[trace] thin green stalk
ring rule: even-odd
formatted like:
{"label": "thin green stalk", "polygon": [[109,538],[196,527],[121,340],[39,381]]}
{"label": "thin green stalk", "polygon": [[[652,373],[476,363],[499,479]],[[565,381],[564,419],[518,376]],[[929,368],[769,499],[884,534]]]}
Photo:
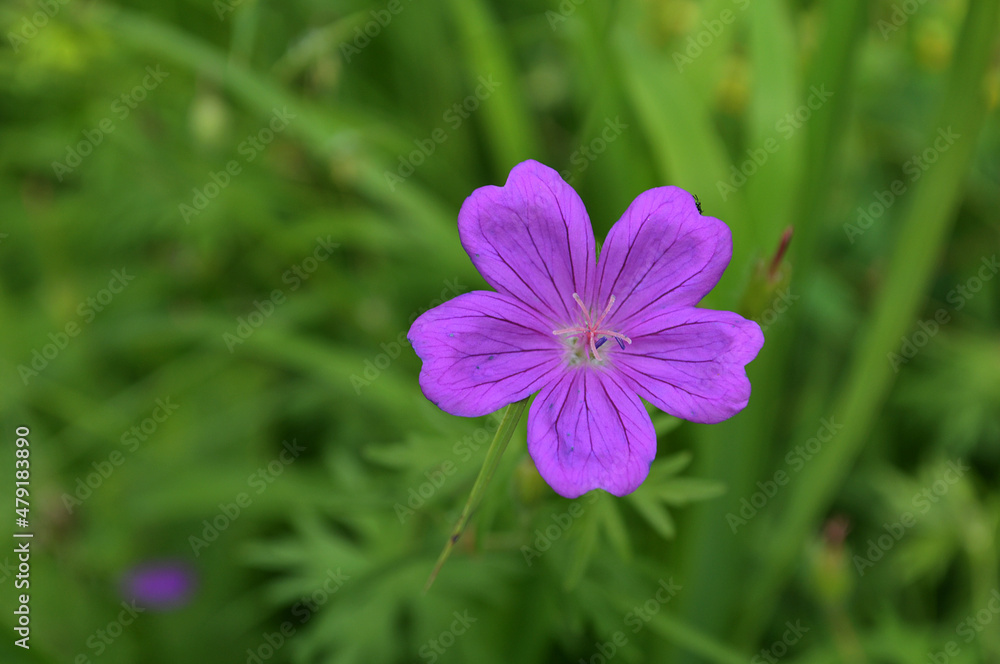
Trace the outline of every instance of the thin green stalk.
{"label": "thin green stalk", "polygon": [[424,592],[428,591],[467,526],[473,512],[477,509],[494,474],[505,450],[527,404],[528,399],[508,405],[505,410],[502,421],[488,450],[483,465],[461,514],[436,563],[424,587]]}

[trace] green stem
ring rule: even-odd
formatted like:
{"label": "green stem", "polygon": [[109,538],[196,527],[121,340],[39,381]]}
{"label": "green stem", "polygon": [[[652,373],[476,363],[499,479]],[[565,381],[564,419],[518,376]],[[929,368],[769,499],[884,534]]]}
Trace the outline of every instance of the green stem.
{"label": "green stem", "polygon": [[424,587],[424,593],[429,589],[467,526],[472,514],[478,506],[493,475],[527,404],[528,398],[506,406],[502,420],[487,453],[483,465],[461,514]]}

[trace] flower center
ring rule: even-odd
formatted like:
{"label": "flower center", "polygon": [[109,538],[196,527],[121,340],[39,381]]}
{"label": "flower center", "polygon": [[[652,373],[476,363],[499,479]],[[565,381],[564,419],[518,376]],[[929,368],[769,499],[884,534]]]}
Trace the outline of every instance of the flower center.
{"label": "flower center", "polygon": [[626,343],[631,344],[631,340],[624,334],[602,327],[604,321],[611,309],[616,299],[612,294],[603,313],[595,321],[587,307],[577,293],[573,293],[573,297],[583,311],[584,315],[583,325],[553,330],[553,334],[560,336],[574,337],[579,339],[585,351],[597,361],[601,360],[598,350],[609,338],[614,339],[622,350]]}

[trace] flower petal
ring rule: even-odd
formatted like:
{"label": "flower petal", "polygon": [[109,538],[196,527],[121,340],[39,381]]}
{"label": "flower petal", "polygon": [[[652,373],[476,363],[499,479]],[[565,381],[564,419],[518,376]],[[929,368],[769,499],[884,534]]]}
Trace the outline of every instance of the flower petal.
{"label": "flower petal", "polygon": [[620,328],[637,314],[648,308],[658,310],[695,305],[714,287],[731,259],[732,249],[731,231],[721,220],[700,214],[691,194],[677,187],[661,187],[646,191],[637,197],[610,231],[601,250],[598,266],[598,304],[603,306],[613,294],[617,301],[609,319]]}
{"label": "flower petal", "polygon": [[614,353],[614,364],[629,386],[645,399],[669,414],[694,422],[717,423],[739,413],[748,404],[751,388],[744,366],[754,359],[763,345],[764,339],[758,324],[735,313],[688,307],[659,313],[639,323],[631,330],[632,344]]}
{"label": "flower petal", "polygon": [[592,227],[582,201],[574,190],[562,180],[557,172],[530,159],[514,167],[503,187],[489,186],[478,188],[464,203],[459,214],[459,232],[464,247],[475,265],[486,281],[500,292],[511,295],[548,316],[555,327],[576,319],[580,312],[571,295],[576,291],[587,301],[594,283],[596,250]]}
{"label": "flower petal", "polygon": [[449,414],[468,417],[488,414],[505,405],[525,398],[553,380],[562,364],[562,346],[538,313],[508,295],[484,291],[474,291],[459,296],[424,313],[415,320],[408,333],[408,339],[423,363],[419,378],[420,387],[427,398]]}
{"label": "flower petal", "polygon": [[559,494],[570,499],[596,488],[601,488],[617,496],[625,495],[635,490],[647,476],[656,452],[656,436],[650,417],[635,392],[625,388],[614,374],[588,367],[581,366],[566,371],[560,380],[544,388],[532,403],[529,413],[527,433],[528,450],[544,480]]}

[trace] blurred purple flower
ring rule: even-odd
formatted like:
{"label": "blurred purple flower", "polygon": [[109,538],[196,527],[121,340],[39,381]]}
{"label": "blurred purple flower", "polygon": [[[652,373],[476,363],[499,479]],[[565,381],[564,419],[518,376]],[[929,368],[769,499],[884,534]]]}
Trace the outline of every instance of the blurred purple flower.
{"label": "blurred purple flower", "polygon": [[187,603],[196,586],[196,576],[191,566],[181,561],[154,561],[135,566],[124,575],[122,586],[123,595],[129,600],[133,599],[141,606],[155,610],[168,610],[177,608]]}
{"label": "blurred purple flower", "polygon": [[593,229],[580,197],[555,171],[533,160],[514,167],[504,187],[488,186],[477,189],[462,205],[458,221],[460,238],[475,267],[497,292],[479,291],[463,294],[419,316],[407,335],[423,364],[419,383],[426,397],[451,415],[481,416],[539,391],[528,413],[528,449],[542,477],[558,493],[571,499],[597,487],[619,496],[633,492],[645,479],[656,452],[656,433],[640,396],[670,414],[696,422],[716,423],[735,415],[747,405],[751,389],[744,368],[763,346],[760,326],[734,313],[694,307],[715,286],[731,259],[731,233],[723,221],[701,215],[691,194],[677,187],[657,187],[638,196],[608,234],[597,261]]}

